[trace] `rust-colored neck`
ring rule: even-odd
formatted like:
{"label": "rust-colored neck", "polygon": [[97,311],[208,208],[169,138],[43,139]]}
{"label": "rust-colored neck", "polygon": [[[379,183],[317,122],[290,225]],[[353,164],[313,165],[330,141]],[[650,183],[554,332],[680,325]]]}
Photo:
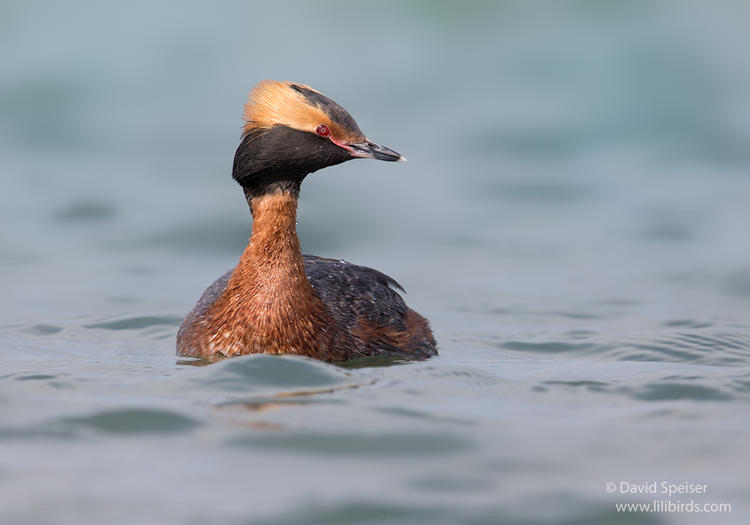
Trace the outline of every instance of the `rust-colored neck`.
{"label": "rust-colored neck", "polygon": [[253,276],[256,285],[262,288],[285,288],[295,280],[299,279],[304,287],[312,294],[312,289],[306,278],[303,259],[296,231],[297,196],[286,192],[277,192],[248,199],[253,219],[252,231],[249,243],[234,274],[240,273],[239,277]]}
{"label": "rust-colored neck", "polygon": [[278,191],[247,198],[254,218],[250,240],[221,297],[213,306],[212,321],[218,333],[214,346],[216,350],[226,355],[235,355],[249,353],[292,353],[326,359],[336,359],[335,350],[336,324],[307,278],[296,229],[297,195],[291,192]]}

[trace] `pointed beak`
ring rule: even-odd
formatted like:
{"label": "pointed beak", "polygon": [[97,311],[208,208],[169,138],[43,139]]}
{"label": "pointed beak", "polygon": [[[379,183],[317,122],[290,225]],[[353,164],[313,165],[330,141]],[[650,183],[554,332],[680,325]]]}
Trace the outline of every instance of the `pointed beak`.
{"label": "pointed beak", "polygon": [[352,157],[359,158],[368,158],[386,161],[396,161],[405,162],[407,159],[397,152],[393,150],[375,143],[368,140],[357,143],[347,143],[343,146],[351,151]]}

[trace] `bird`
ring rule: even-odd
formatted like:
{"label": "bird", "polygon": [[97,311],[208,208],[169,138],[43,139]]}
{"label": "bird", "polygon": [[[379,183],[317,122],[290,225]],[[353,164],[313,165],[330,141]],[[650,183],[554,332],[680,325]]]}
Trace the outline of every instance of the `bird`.
{"label": "bird", "polygon": [[296,218],[301,185],[307,175],[323,168],[360,158],[388,161],[406,161],[402,154],[368,140],[348,111],[328,97],[306,85],[295,82],[264,80],[252,89],[244,108],[244,123],[241,140],[234,158],[232,177],[242,188],[253,218],[249,241],[236,266],[210,285],[184,320],[177,334],[177,355],[207,359],[253,354],[289,354],[336,362],[371,356],[392,356],[418,360],[437,355],[437,344],[428,321],[406,305],[400,294],[404,289],[392,278],[374,269],[340,260],[302,254],[296,228]]}

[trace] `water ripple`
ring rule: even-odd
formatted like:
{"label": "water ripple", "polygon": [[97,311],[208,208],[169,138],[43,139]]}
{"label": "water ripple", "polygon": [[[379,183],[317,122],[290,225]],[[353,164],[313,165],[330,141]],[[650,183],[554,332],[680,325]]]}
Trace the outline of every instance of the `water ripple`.
{"label": "water ripple", "polygon": [[609,385],[609,383],[591,380],[572,380],[568,381],[562,380],[550,380],[546,381],[543,381],[542,384],[551,386],[558,385],[572,389],[577,389],[582,388],[588,391],[595,392],[600,392],[605,390]]}
{"label": "water ripple", "polygon": [[181,434],[192,430],[202,425],[199,421],[174,411],[151,408],[121,408],[95,412],[89,415],[57,418],[44,423],[24,426],[0,428],[0,440],[57,439],[72,439],[80,436],[80,431],[93,431],[103,434],[120,436],[139,435]]}
{"label": "water ripple", "polygon": [[529,352],[552,353],[575,352],[589,352],[596,348],[602,348],[590,343],[569,343],[552,341],[540,342],[509,341],[501,344],[501,348]]}
{"label": "water ripple", "polygon": [[40,323],[41,324],[36,324],[23,329],[24,332],[36,335],[54,335],[62,331],[64,328],[57,326],[48,324]]}
{"label": "water ripple", "polygon": [[125,318],[98,322],[85,325],[84,328],[114,330],[134,330],[146,328],[154,326],[179,326],[182,321],[182,317],[174,316],[137,316]]}
{"label": "water ripple", "polygon": [[747,364],[750,356],[750,337],[743,334],[730,334],[721,332],[710,334],[694,332],[678,332],[666,337],[661,337],[648,341],[638,341],[628,343],[618,351],[619,358],[623,360],[640,360],[674,362],[692,362],[699,364],[722,366],[734,366]]}
{"label": "water ripple", "polygon": [[459,506],[398,504],[392,501],[349,501],[338,504],[299,504],[295,508],[268,519],[259,520],[255,517],[236,524],[270,525],[281,523],[288,525],[324,524],[329,525],[380,525],[394,523],[409,525],[429,523],[435,525],[454,525],[458,523],[465,525],[583,525],[603,523],[621,525],[659,525],[667,522],[658,514],[616,512],[614,505],[590,501],[575,501],[575,508],[570,508],[572,504],[560,504],[566,496],[561,495],[547,502],[546,508],[555,507],[558,511],[542,513],[528,511],[535,506],[529,501],[525,506],[525,513],[518,512],[517,507],[500,508],[496,505],[472,505],[469,509]]}
{"label": "water ripple", "polygon": [[649,401],[685,400],[700,401],[726,401],[730,400],[734,397],[719,388],[706,385],[687,382],[654,382],[642,386],[638,388],[624,388],[623,391],[627,393],[635,399]]}
{"label": "water ripple", "polygon": [[176,412],[149,408],[129,408],[125,409],[107,410],[86,416],[64,418],[59,421],[64,427],[81,428],[88,428],[102,433],[119,435],[181,433],[199,427],[200,423],[196,420]]}
{"label": "water ripple", "polygon": [[255,434],[234,438],[229,441],[230,445],[272,449],[284,452],[294,452],[306,454],[365,457],[377,457],[441,455],[460,452],[472,448],[473,444],[466,439],[443,433],[353,433],[341,432],[331,433],[302,432],[278,435]]}
{"label": "water ripple", "polygon": [[247,392],[263,387],[291,390],[308,389],[328,389],[348,383],[357,383],[357,377],[353,373],[322,362],[306,358],[257,354],[239,357],[219,362],[205,369],[207,373],[195,378],[194,382],[205,388],[237,392]]}
{"label": "water ripple", "polygon": [[30,374],[32,375],[17,376],[14,380],[23,381],[49,380],[56,379],[56,376],[47,374]]}
{"label": "water ripple", "polygon": [[[605,343],[601,341],[601,336],[593,332],[575,332],[566,334],[568,340],[559,340],[527,341],[518,339],[489,343],[497,348],[530,353],[553,354],[561,354],[571,357],[596,356],[618,361],[688,362],[704,365],[725,366],[740,366],[750,364],[750,335],[736,332],[727,332],[713,328],[711,324],[692,321],[682,321],[669,326],[690,329],[677,331],[667,335],[658,334],[642,338],[624,338],[620,340],[609,340]],[[703,328],[691,328],[697,326]]]}

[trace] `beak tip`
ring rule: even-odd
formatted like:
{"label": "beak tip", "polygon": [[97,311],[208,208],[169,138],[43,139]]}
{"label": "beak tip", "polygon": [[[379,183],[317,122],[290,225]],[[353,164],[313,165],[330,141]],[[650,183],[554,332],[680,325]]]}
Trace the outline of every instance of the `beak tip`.
{"label": "beak tip", "polygon": [[394,162],[405,162],[406,158],[398,152],[365,139],[363,142],[351,143],[341,145],[349,150],[352,158],[366,158]]}

